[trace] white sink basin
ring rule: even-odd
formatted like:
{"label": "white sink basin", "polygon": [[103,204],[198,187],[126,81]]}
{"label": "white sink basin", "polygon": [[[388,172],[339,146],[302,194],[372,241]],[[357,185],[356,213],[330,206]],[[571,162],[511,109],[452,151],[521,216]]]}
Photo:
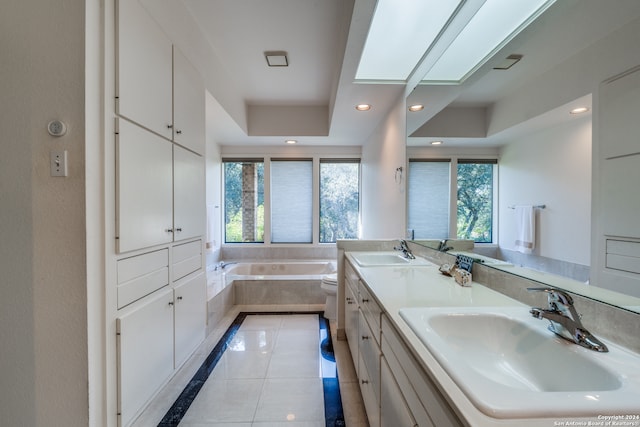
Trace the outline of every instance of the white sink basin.
{"label": "white sink basin", "polygon": [[558,416],[593,416],[617,413],[637,413],[640,396],[640,356],[607,342],[609,353],[597,353],[561,339],[546,329],[549,322],[531,318],[527,307],[480,308],[476,307],[452,308],[403,308],[399,313],[449,375],[476,407],[489,416],[500,418],[528,418]]}
{"label": "white sink basin", "polygon": [[372,251],[368,252],[351,252],[352,257],[359,265],[364,267],[377,266],[417,266],[424,265],[431,266],[436,265],[423,258],[417,257],[414,259],[405,258],[400,252],[394,251],[393,252],[389,251]]}

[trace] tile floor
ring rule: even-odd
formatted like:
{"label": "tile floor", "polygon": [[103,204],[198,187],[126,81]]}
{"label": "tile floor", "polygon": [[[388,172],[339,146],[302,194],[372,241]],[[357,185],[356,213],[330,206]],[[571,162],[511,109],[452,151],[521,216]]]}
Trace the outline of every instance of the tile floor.
{"label": "tile floor", "polygon": [[[342,426],[356,427],[367,425],[355,373],[346,342],[336,340],[334,324],[331,329],[340,385],[344,418],[339,417],[337,423],[333,414],[325,421],[325,403],[323,381],[335,381],[336,365],[321,356],[319,350],[319,334],[326,333],[319,329],[318,314],[278,314],[246,315],[232,339],[227,340],[227,347],[206,380],[188,408],[181,416],[179,426],[188,427],[257,427],[286,426],[299,427]],[[216,345],[222,342],[226,330],[241,311],[251,311],[252,306],[236,306],[207,338],[201,347],[151,403],[134,424],[135,427],[177,424],[162,424],[163,419],[180,395],[188,394],[193,378]],[[331,393],[326,401],[331,406]]]}

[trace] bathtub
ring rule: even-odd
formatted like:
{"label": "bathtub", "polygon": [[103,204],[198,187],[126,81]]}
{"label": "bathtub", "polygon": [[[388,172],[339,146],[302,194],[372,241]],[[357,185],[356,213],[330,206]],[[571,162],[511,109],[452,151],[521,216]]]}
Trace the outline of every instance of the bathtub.
{"label": "bathtub", "polygon": [[326,297],[320,286],[323,276],[336,272],[336,261],[289,261],[247,262],[243,261],[238,263],[228,262],[223,270],[226,285],[233,283],[234,303],[238,305],[263,305],[324,304]]}
{"label": "bathtub", "polygon": [[265,278],[273,279],[276,275],[279,279],[288,280],[295,278],[321,279],[322,276],[336,272],[335,262],[331,261],[274,261],[272,262],[243,262],[235,263],[231,262],[227,263],[224,272],[226,276],[255,276],[254,278],[258,280]]}

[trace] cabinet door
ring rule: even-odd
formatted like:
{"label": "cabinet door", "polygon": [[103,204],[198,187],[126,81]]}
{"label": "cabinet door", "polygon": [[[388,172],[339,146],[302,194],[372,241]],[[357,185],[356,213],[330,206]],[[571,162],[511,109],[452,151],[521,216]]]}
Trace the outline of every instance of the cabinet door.
{"label": "cabinet door", "polygon": [[206,219],[205,194],[205,169],[204,158],[180,147],[174,145],[174,240],[180,240],[204,235]]}
{"label": "cabinet door", "polygon": [[359,354],[358,350],[359,342],[359,321],[358,298],[353,292],[351,286],[348,286],[348,281],[346,281],[345,292],[345,331],[350,351],[356,370],[358,369],[358,358]]}
{"label": "cabinet door", "polygon": [[151,296],[136,309],[118,318],[116,322],[117,331],[118,373],[118,409],[121,419],[120,425],[129,425],[133,418],[146,403],[170,376],[173,372],[173,289],[166,289]]}
{"label": "cabinet door", "polygon": [[607,159],[634,154],[640,154],[640,145],[637,138],[640,133],[640,122],[637,115],[640,110],[640,68],[616,79],[601,84],[599,91],[599,150],[603,159]]}
{"label": "cabinet door", "polygon": [[175,287],[175,368],[177,369],[193,352],[197,347],[205,338],[206,316],[206,279],[204,273],[200,273],[194,277],[187,280]]}
{"label": "cabinet door", "polygon": [[172,231],[172,143],[125,120],[119,119],[119,132],[117,143],[117,219],[118,249],[120,253],[132,250],[170,242],[173,238]]}
{"label": "cabinet door", "polygon": [[[359,319],[360,323],[359,328],[360,335],[359,354],[360,358],[358,367],[359,375],[366,375],[377,402],[379,403],[380,391],[380,358],[381,354],[380,349],[374,338],[374,333],[366,322],[361,310]],[[360,364],[364,362],[364,366]]]}
{"label": "cabinet door", "polygon": [[205,99],[204,84],[198,72],[175,45],[173,49],[174,71],[173,82],[174,86],[173,111],[173,141],[197,153],[204,155],[205,147]]}
{"label": "cabinet door", "polygon": [[117,71],[116,84],[117,100],[116,105],[117,113],[169,139],[172,138],[172,45],[170,40],[159,26],[146,11],[138,0],[118,0],[117,5]]}
{"label": "cabinet door", "polygon": [[406,427],[417,426],[417,424],[408,408],[398,385],[394,379],[392,374],[383,356],[381,364],[381,400],[380,419],[381,427]]}

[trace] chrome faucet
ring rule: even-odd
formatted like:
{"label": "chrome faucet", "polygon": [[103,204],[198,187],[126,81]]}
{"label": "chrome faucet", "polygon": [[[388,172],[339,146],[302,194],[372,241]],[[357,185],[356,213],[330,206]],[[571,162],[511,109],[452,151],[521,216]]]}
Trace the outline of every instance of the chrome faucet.
{"label": "chrome faucet", "polygon": [[572,297],[567,293],[556,289],[541,287],[543,288],[528,288],[529,291],[546,292],[548,301],[548,309],[536,308],[532,308],[530,312],[534,318],[549,320],[550,324],[548,329],[561,337],[586,348],[600,352],[608,352],[606,345],[600,341],[587,330],[583,326],[581,322],[580,317],[574,306]]}
{"label": "chrome faucet", "polygon": [[219,270],[220,269],[224,269],[226,266],[234,264],[237,264],[237,262],[228,262],[220,261],[219,263],[215,265],[214,270],[215,271]]}
{"label": "chrome faucet", "polygon": [[415,257],[409,248],[408,249],[407,242],[404,240],[399,240],[399,246],[394,247],[394,250],[397,250],[403,252],[404,257],[408,259],[415,259]]}
{"label": "chrome faucet", "polygon": [[447,241],[448,240],[444,239],[440,241],[437,250],[441,252],[446,252],[454,248],[452,247],[454,246],[447,246]]}

